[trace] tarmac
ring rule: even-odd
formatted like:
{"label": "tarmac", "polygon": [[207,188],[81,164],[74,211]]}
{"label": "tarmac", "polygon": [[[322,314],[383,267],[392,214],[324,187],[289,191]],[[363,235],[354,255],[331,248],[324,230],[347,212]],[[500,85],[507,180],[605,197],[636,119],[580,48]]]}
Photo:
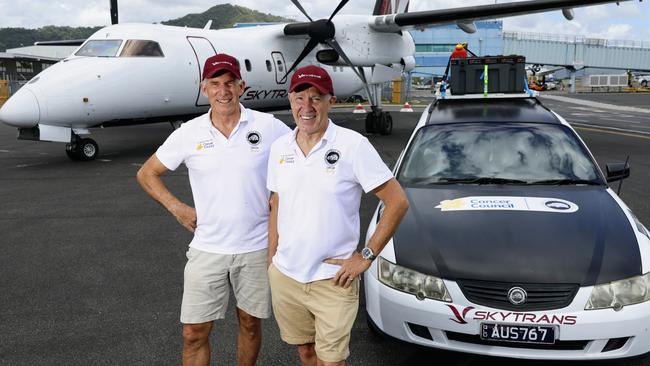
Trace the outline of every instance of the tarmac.
{"label": "tarmac", "polygon": [[[0,258],[0,365],[175,365],[180,363],[181,345],[179,316],[185,255],[191,236],[166,212],[140,189],[135,179],[136,171],[172,131],[169,123],[128,127],[100,129],[92,133],[101,148],[99,158],[92,162],[72,162],[65,156],[63,144],[17,141],[15,129],[0,124],[0,247],[2,251]],[[602,168],[606,162],[624,161],[630,155],[631,177],[623,182],[621,196],[645,225],[650,224],[650,114],[641,112],[579,104],[580,100],[610,105],[649,109],[650,94],[595,95],[570,96],[571,101],[541,96],[544,103],[572,122]],[[512,360],[433,350],[380,338],[367,328],[363,297],[352,332],[350,365],[581,365],[585,363]],[[393,112],[394,128],[391,136],[368,135],[386,163],[392,167],[425,106],[415,106],[414,113]],[[226,319],[216,323],[211,340],[213,364],[236,365],[235,339],[237,327],[232,296]],[[298,365],[296,350],[281,342],[275,320],[263,321],[263,345],[257,365]],[[191,203],[187,171],[180,168],[164,177],[169,188],[184,201]],[[350,113],[353,107],[337,109],[330,117],[340,126],[363,131],[365,115]],[[371,195],[364,195],[361,209],[361,240],[378,200]],[[589,365],[650,365],[650,356],[619,361],[593,362]],[[284,112],[277,116],[292,126],[290,113]],[[388,106],[388,110],[398,110],[402,106]]]}

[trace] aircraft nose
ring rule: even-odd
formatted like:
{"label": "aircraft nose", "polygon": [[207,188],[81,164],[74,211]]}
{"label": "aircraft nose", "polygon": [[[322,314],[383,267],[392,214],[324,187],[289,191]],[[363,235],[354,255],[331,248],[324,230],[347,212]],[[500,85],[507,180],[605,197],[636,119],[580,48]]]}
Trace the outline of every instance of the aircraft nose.
{"label": "aircraft nose", "polygon": [[12,96],[7,101],[0,109],[0,121],[11,126],[21,128],[30,128],[35,126],[39,123],[40,117],[40,108],[36,96],[29,90],[23,87]]}

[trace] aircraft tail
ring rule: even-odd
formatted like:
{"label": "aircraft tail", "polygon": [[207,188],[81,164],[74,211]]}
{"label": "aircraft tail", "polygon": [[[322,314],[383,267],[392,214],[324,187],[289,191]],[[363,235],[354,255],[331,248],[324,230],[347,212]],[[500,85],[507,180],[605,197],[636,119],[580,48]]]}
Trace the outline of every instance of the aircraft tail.
{"label": "aircraft tail", "polygon": [[384,15],[391,14],[406,13],[408,12],[409,0],[376,0],[375,7],[374,5],[373,15]]}

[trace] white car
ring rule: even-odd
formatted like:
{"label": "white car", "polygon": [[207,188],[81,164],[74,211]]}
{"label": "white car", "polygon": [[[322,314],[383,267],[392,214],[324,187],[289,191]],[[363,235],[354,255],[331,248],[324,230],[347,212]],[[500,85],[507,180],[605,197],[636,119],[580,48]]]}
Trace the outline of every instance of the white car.
{"label": "white car", "polygon": [[[629,166],[625,163],[608,164],[607,176],[602,173],[584,143],[564,119],[544,106],[535,98],[484,98],[476,99],[439,99],[426,109],[398,160],[394,172],[409,197],[410,208],[394,236],[365,274],[365,296],[369,325],[381,333],[413,344],[468,353],[530,359],[587,360],[622,358],[650,352],[650,234],[607,183],[629,177]],[[383,211],[380,204],[369,226],[367,238],[371,236]]]}
{"label": "white car", "polygon": [[643,87],[648,87],[650,84],[650,75],[643,75],[637,77],[637,82]]}

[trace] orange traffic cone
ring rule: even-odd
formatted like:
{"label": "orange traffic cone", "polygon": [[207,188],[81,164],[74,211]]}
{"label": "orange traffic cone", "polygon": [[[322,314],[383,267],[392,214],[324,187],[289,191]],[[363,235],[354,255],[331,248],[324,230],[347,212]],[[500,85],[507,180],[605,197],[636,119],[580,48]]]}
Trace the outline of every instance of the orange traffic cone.
{"label": "orange traffic cone", "polygon": [[401,112],[412,112],[414,111],[410,103],[408,102],[406,102],[403,107],[400,111]]}
{"label": "orange traffic cone", "polygon": [[361,103],[358,103],[358,104],[353,111],[353,113],[366,113],[366,111],[364,107],[363,107]]}

